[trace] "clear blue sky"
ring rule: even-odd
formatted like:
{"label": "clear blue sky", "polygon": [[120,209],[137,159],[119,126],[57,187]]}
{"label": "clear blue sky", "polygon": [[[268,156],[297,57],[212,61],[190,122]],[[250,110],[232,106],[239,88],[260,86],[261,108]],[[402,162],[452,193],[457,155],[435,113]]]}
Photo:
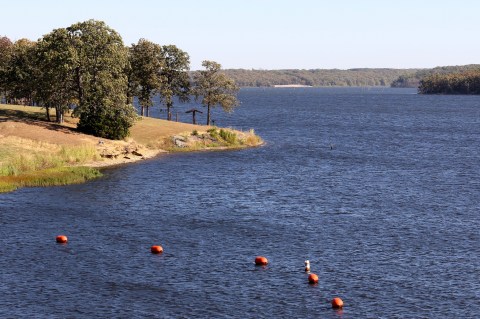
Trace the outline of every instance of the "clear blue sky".
{"label": "clear blue sky", "polygon": [[199,69],[204,59],[218,61],[224,68],[267,69],[297,68],[301,69],[373,67],[411,68],[480,63],[480,42],[477,35],[480,30],[480,1],[473,0],[238,0],[80,0],[0,0],[0,34],[15,40],[22,38],[36,39],[56,28],[69,26],[74,23],[90,19],[102,20],[122,35],[125,44],[129,45],[143,38],[161,44],[173,44],[190,54],[192,69]]}

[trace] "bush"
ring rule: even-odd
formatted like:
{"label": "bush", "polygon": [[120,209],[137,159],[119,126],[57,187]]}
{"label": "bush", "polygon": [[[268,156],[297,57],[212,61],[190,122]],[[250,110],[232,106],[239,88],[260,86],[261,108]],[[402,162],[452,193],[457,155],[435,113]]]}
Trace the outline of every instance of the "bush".
{"label": "bush", "polygon": [[237,136],[234,132],[226,130],[221,129],[219,134],[221,138],[227,142],[227,143],[232,145],[237,143]]}
{"label": "bush", "polygon": [[210,128],[212,129],[208,129],[207,131],[210,135],[212,138],[217,139],[218,139],[219,135],[218,136],[218,132],[216,128]]}
{"label": "bush", "polygon": [[81,110],[79,111],[80,115],[80,119],[78,126],[79,131],[99,137],[117,140],[123,139],[129,135],[129,130],[137,118],[136,112],[133,105],[125,105],[113,106],[86,106]]}

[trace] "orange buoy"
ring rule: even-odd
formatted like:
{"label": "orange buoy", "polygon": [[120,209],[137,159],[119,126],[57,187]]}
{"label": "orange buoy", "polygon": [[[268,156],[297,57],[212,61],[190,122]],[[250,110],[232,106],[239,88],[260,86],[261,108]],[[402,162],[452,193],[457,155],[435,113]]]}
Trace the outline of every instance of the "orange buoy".
{"label": "orange buoy", "polygon": [[318,275],[317,275],[313,273],[311,273],[308,278],[308,280],[310,284],[314,284],[318,283],[319,279],[318,280]]}
{"label": "orange buoy", "polygon": [[255,259],[255,263],[256,265],[260,265],[264,266],[268,264],[268,259],[266,257],[262,256],[257,256]]}
{"label": "orange buoy", "polygon": [[343,302],[341,298],[335,297],[334,299],[333,297],[331,304],[332,302],[332,308],[336,309],[343,308]]}
{"label": "orange buoy", "polygon": [[155,246],[151,246],[151,253],[155,254],[159,254],[163,253],[163,247],[159,245],[153,245]]}
{"label": "orange buoy", "polygon": [[67,236],[63,235],[60,235],[56,236],[56,242],[59,243],[67,243],[68,239]]}

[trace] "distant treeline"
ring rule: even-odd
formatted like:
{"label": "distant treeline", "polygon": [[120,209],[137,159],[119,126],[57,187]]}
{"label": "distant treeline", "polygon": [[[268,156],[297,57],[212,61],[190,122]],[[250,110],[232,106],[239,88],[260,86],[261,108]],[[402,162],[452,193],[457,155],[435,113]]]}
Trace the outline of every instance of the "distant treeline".
{"label": "distant treeline", "polygon": [[385,86],[397,88],[419,88],[419,93],[467,94],[478,94],[478,77],[480,73],[480,65],[473,65],[461,66],[446,66],[429,69],[411,69],[363,68],[343,70],[337,69],[323,69],[301,70],[296,69],[282,70],[264,70],[228,69],[223,71],[241,87],[271,87],[277,85],[290,85],[288,84],[315,86]]}
{"label": "distant treeline", "polygon": [[370,68],[359,68],[346,70],[334,69],[323,69],[301,70],[296,69],[280,70],[264,70],[228,69],[223,71],[226,75],[234,79],[237,84],[242,87],[271,87],[277,85],[287,85],[291,84],[315,86],[391,86],[392,82],[402,76],[408,77],[414,75],[419,69],[394,69],[380,68],[376,69]]}
{"label": "distant treeline", "polygon": [[413,73],[401,75],[396,79],[392,82],[391,86],[399,88],[416,88],[420,86],[421,79],[426,79],[433,75],[461,74],[470,71],[476,71],[480,70],[480,65],[474,64],[469,65],[459,66],[448,66],[438,67],[430,69],[420,69]]}
{"label": "distant treeline", "polygon": [[438,73],[427,76],[420,81],[418,92],[422,94],[480,94],[480,69],[457,73],[441,74]]}

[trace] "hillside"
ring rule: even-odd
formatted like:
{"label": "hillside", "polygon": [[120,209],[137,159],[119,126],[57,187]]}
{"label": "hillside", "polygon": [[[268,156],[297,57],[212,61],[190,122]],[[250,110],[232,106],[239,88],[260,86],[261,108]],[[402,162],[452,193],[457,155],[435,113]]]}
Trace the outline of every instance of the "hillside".
{"label": "hillside", "polygon": [[392,82],[392,87],[405,88],[415,88],[419,87],[421,80],[435,74],[444,75],[449,74],[462,73],[472,71],[480,71],[480,65],[476,64],[469,64],[471,65],[455,66],[445,66],[437,67],[430,69],[420,69],[413,73],[402,75],[400,76]]}

